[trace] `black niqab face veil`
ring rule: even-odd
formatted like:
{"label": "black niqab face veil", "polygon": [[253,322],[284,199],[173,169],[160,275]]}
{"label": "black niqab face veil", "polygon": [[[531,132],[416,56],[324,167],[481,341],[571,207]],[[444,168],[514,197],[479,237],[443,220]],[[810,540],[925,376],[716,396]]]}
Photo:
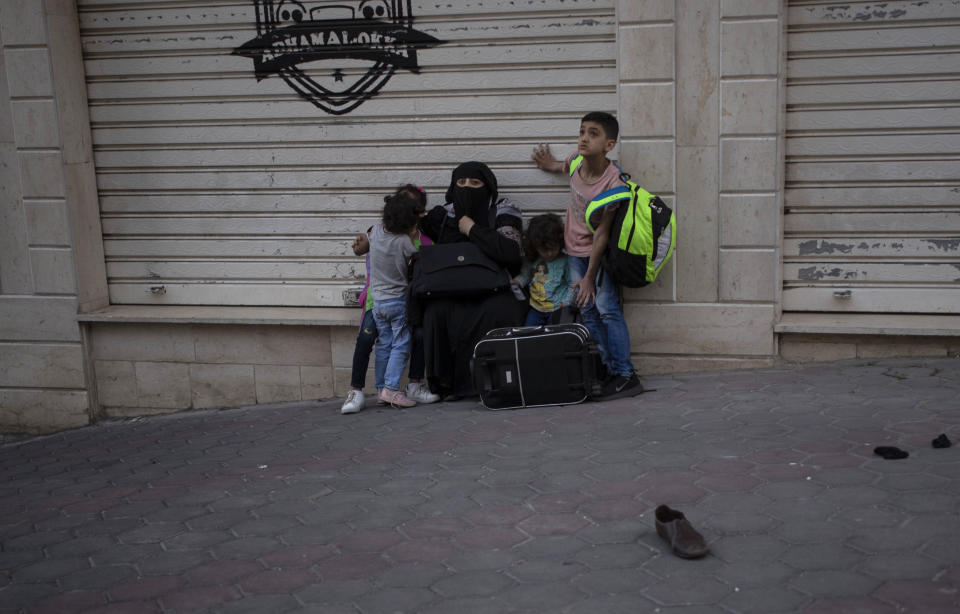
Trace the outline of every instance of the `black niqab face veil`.
{"label": "black niqab face veil", "polygon": [[[497,182],[494,174],[486,165],[480,162],[473,161],[461,164],[453,172],[450,186],[446,194],[447,201],[453,204],[455,216],[458,220],[465,215],[469,217],[479,226],[485,227],[490,225],[490,208],[497,198]],[[461,187],[456,185],[456,181],[463,178],[473,178],[482,180],[484,184],[481,188]]]}

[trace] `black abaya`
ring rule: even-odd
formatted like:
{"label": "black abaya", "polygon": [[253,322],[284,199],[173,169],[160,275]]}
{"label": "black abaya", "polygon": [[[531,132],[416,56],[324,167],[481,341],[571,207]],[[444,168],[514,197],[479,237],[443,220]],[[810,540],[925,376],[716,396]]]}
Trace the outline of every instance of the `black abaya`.
{"label": "black abaya", "polygon": [[[423,327],[428,379],[431,389],[442,395],[451,394],[462,397],[475,395],[471,376],[470,363],[475,345],[485,333],[494,328],[521,325],[526,303],[516,299],[509,290],[489,296],[480,297],[433,299],[423,305]],[[436,207],[421,220],[421,230],[438,244],[470,240],[488,256],[503,267],[514,277],[522,264],[521,250],[518,243],[492,227],[478,223],[472,228],[468,237],[459,232],[455,218],[448,216],[448,208]],[[495,212],[490,217],[501,222],[515,216],[497,216]],[[522,221],[517,217],[511,224],[518,226]]]}
{"label": "black abaya", "polygon": [[524,304],[516,299],[510,291],[477,299],[443,299],[430,301],[424,315],[424,341],[427,360],[427,372],[431,387],[443,393],[451,392],[460,397],[471,396],[475,394],[472,382],[470,363],[475,345],[485,333],[494,328],[521,325],[520,309]]}

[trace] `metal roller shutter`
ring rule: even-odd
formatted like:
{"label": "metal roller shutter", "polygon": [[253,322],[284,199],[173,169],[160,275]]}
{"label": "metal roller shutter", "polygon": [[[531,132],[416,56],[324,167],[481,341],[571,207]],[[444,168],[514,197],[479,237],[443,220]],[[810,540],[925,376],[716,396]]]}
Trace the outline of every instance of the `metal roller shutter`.
{"label": "metal roller shutter", "polygon": [[[491,164],[505,192],[531,213],[565,207],[565,188],[534,168],[528,157],[535,142],[573,143],[579,117],[588,110],[616,110],[615,0],[553,0],[531,3],[495,0],[462,4],[389,0],[179,0],[78,0],[111,303],[118,304],[179,304],[311,306],[344,305],[344,292],[364,277],[363,265],[348,249],[354,235],[378,220],[383,195],[407,181],[426,186],[432,206],[441,204],[453,165],[477,158]],[[314,17],[359,18],[369,9],[384,17],[398,11],[413,29],[443,42],[417,51],[417,72],[401,66],[392,71],[379,91],[354,108],[327,112],[301,96],[277,72],[258,80],[250,57],[233,52],[258,35],[258,21],[266,13],[291,19],[298,10],[301,26]],[[362,89],[367,78],[391,72],[367,58],[342,58],[299,63],[299,75],[330,90]]]}
{"label": "metal roller shutter", "polygon": [[818,0],[789,1],[788,29],[786,170],[783,311],[960,313],[960,45],[960,3],[949,0],[835,3]]}

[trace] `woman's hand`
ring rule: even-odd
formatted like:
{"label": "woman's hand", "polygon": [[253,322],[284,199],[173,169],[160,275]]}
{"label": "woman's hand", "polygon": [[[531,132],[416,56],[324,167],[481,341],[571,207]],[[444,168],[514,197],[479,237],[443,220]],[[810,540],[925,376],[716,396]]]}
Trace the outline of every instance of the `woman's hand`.
{"label": "woman's hand", "polygon": [[469,236],[470,231],[475,224],[475,223],[469,216],[463,215],[458,221],[458,227],[461,233],[466,236]]}

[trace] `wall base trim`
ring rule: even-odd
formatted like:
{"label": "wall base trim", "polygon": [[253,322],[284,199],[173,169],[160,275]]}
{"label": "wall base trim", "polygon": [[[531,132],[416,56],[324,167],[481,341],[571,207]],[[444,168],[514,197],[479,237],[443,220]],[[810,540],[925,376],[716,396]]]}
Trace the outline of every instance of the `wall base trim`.
{"label": "wall base trim", "polygon": [[357,326],[360,319],[360,310],[356,307],[243,307],[160,305],[114,305],[107,308],[77,315],[78,322],[101,323],[152,323],[175,324],[234,324],[312,326]]}
{"label": "wall base trim", "polygon": [[783,313],[779,322],[774,327],[774,332],[780,334],[824,334],[847,335],[904,336],[921,337],[960,337],[960,315],[889,314],[831,313]]}

